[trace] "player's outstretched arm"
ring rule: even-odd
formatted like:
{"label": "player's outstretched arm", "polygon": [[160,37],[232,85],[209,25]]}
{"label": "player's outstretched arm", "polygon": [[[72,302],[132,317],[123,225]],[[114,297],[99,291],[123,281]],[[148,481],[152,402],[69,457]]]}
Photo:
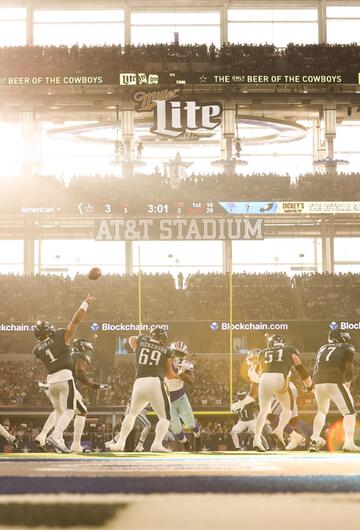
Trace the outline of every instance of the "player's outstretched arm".
{"label": "player's outstretched arm", "polygon": [[130,346],[134,352],[136,350],[138,342],[138,338],[136,336],[132,336],[129,338],[129,342]]}
{"label": "player's outstretched arm", "polygon": [[79,308],[68,325],[65,331],[64,338],[66,344],[69,345],[74,336],[77,329],[87,310],[90,304],[94,302],[97,299],[89,294],[81,304]]}
{"label": "player's outstretched arm", "polygon": [[88,363],[84,359],[78,358],[75,364],[75,378],[81,382],[84,385],[94,390],[111,390],[111,385],[98,383],[93,380],[89,377],[87,373]]}
{"label": "player's outstretched arm", "polygon": [[312,379],[309,374],[305,367],[303,365],[300,358],[297,354],[293,353],[292,356],[293,363],[295,368],[301,377],[304,384],[307,388],[308,389],[312,389]]}
{"label": "player's outstretched arm", "polygon": [[80,358],[76,361],[75,366],[75,378],[81,382],[84,385],[95,390],[101,389],[100,388],[100,383],[98,383],[94,381],[88,376],[87,371],[88,364],[85,360]]}

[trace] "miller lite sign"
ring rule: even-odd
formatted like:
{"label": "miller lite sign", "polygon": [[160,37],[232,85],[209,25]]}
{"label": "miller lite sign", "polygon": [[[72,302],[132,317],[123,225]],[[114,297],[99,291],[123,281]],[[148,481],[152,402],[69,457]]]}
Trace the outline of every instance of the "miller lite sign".
{"label": "miller lite sign", "polygon": [[[202,104],[192,100],[173,100],[174,95],[168,98],[156,98],[156,95],[152,100],[152,104],[154,116],[154,124],[150,130],[153,134],[174,138],[184,135],[188,131],[195,131],[201,129],[205,129],[212,130],[221,124],[222,106],[220,103],[212,103]],[[139,104],[139,95],[135,94],[134,98]],[[139,111],[144,110],[139,107],[136,109]],[[145,93],[141,93],[142,99]]]}

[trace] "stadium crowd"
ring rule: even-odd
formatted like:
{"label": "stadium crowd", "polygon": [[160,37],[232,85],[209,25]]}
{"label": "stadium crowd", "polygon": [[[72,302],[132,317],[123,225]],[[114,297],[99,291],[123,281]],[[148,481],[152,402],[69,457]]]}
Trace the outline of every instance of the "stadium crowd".
{"label": "stadium crowd", "polygon": [[[233,274],[232,282],[233,290],[233,313],[236,319],[250,320],[265,319],[273,320],[280,319],[291,319],[296,317],[296,310],[291,281],[284,273],[264,274],[243,274]],[[185,295],[187,299],[190,317],[196,319],[223,319],[227,317],[229,306],[229,281],[226,275],[218,273],[203,274],[199,273],[187,278]],[[261,304],[256,303],[261,297]]]}
{"label": "stadium crowd", "polygon": [[[122,179],[112,175],[76,176],[67,185],[52,176],[41,176],[2,178],[0,182],[0,207],[4,213],[15,214],[24,213],[23,208],[52,207],[55,212],[78,214],[80,204],[84,205],[83,211],[89,213],[98,208],[104,213],[104,204],[109,203],[118,208],[121,214],[121,205],[128,206],[128,213],[147,213],[146,205],[150,203],[189,203],[201,201],[333,201],[360,201],[360,173],[331,175],[311,174],[304,175],[295,180],[286,175],[263,174],[226,176],[222,174],[216,175],[191,175],[175,189],[170,186],[168,180],[159,173],[149,175],[136,175]],[[114,197],[121,197],[121,201],[114,201]]]}
{"label": "stadium crowd", "polygon": [[71,75],[82,76],[102,76],[105,82],[114,82],[119,71],[137,71],[154,73],[154,68],[157,73],[177,70],[199,72],[201,62],[203,66],[202,71],[230,72],[236,70],[244,70],[250,74],[329,74],[352,75],[359,70],[359,46],[355,44],[347,45],[335,45],[325,44],[303,45],[288,44],[287,48],[277,48],[273,45],[225,44],[218,48],[214,45],[196,44],[192,45],[160,44],[151,45],[73,46],[24,46],[0,48],[0,61],[3,76],[67,76]]}
{"label": "stadium crowd", "polygon": [[[319,320],[334,319],[358,319],[360,315],[358,301],[360,294],[360,281],[357,274],[307,273],[290,278],[284,273],[268,273],[264,274],[234,273],[232,277],[234,318],[242,320],[287,320],[303,318]],[[198,273],[187,276],[183,289],[177,289],[175,279],[170,273],[142,274],[142,317],[144,322],[223,320],[228,317],[229,299],[229,277],[221,273]],[[43,275],[23,276],[10,274],[0,276],[4,301],[0,307],[0,321],[5,322],[34,322],[40,319],[61,323],[69,321],[82,297],[87,293],[90,287],[87,276],[78,274],[73,278],[54,275]],[[91,284],[91,292],[97,297],[96,306],[90,318],[100,322],[113,321],[138,322],[138,276],[107,274]],[[3,341],[1,351],[9,353],[4,346]]]}
{"label": "stadium crowd", "polygon": [[[0,319],[7,322],[20,321],[35,321],[40,320],[67,321],[71,318],[80,300],[89,290],[89,281],[85,275],[78,275],[73,279],[66,277],[52,275],[46,276],[35,275],[31,276],[1,275],[1,281],[5,303],[0,306]],[[103,275],[98,281],[91,284],[91,292],[97,299],[96,318],[106,321],[110,320],[138,320],[138,303],[137,299],[138,277],[134,275]],[[175,297],[176,291],[174,278],[169,274],[142,274],[142,290],[143,298],[146,302],[143,308],[143,320],[163,320],[165,314],[171,321],[175,316]]]}
{"label": "stadium crowd", "polygon": [[360,307],[358,303],[360,295],[360,278],[358,274],[350,273],[333,275],[333,274],[314,274],[304,275],[297,280],[302,284],[303,299],[306,318],[313,319],[326,319],[351,320],[360,319]]}

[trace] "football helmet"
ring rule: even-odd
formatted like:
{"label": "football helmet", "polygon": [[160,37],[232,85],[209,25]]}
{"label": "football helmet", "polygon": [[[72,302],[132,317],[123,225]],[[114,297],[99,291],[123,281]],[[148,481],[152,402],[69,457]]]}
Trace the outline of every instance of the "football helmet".
{"label": "football helmet", "polygon": [[50,337],[55,334],[56,329],[55,328],[52,324],[47,321],[38,321],[35,325],[33,329],[34,333],[36,339],[42,341]]}
{"label": "football helmet", "polygon": [[273,347],[276,345],[285,345],[286,341],[284,337],[283,336],[278,334],[274,334],[268,338],[268,347],[272,348]]}
{"label": "football helmet", "polygon": [[246,362],[248,366],[252,366],[256,364],[257,364],[260,351],[262,350],[256,348],[255,349],[249,350],[246,357]]}
{"label": "football helmet", "polygon": [[170,347],[170,348],[175,355],[180,358],[185,358],[186,356],[189,352],[187,345],[182,341],[177,341],[173,343],[172,343]]}
{"label": "football helmet", "polygon": [[328,339],[329,343],[351,343],[351,335],[347,332],[337,329],[333,330],[330,330],[328,334]]}
{"label": "football helmet", "polygon": [[83,358],[90,364],[93,351],[93,346],[91,342],[86,339],[82,338],[78,338],[73,341],[72,348],[72,354],[81,354],[82,359]]}
{"label": "football helmet", "polygon": [[73,341],[72,348],[73,352],[78,353],[82,353],[91,354],[93,351],[93,346],[91,342],[90,342],[86,339],[82,338],[78,338]]}
{"label": "football helmet", "polygon": [[167,331],[163,329],[157,327],[153,329],[152,329],[149,334],[151,338],[161,343],[161,344],[165,344],[165,343],[167,339]]}

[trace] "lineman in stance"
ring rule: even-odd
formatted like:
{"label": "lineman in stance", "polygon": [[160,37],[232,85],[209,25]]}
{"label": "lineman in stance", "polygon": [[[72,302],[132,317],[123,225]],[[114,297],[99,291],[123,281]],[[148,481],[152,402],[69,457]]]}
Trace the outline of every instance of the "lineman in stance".
{"label": "lineman in stance", "polygon": [[138,337],[132,336],[129,340],[130,347],[135,351],[136,363],[136,377],[133,388],[129,411],[123,421],[118,441],[109,447],[111,451],[124,451],[126,440],[134,425],[137,416],[149,403],[159,419],[155,431],[155,438],[151,448],[151,452],[168,452],[162,443],[170,425],[170,401],[164,382],[164,377],[171,379],[176,376],[172,366],[171,351],[166,347],[167,332],[159,328],[155,328],[147,335],[140,334]]}
{"label": "lineman in stance", "polygon": [[75,405],[75,386],[73,376],[73,360],[71,354],[70,343],[90,304],[96,299],[89,295],[83,302],[66,328],[55,329],[53,325],[48,322],[40,321],[35,325],[34,332],[37,342],[33,350],[35,357],[42,361],[46,368],[48,374],[47,378],[47,382],[50,398],[55,410],[55,424],[54,431],[46,441],[57,450],[65,453],[69,452],[63,440],[63,434],[74,416]]}
{"label": "lineman in stance", "polygon": [[171,408],[171,418],[170,429],[176,440],[181,443],[186,451],[191,451],[190,444],[183,430],[183,424],[190,428],[194,435],[195,439],[195,450],[200,450],[200,428],[194,416],[190,402],[186,394],[186,390],[185,383],[190,384],[194,384],[194,365],[185,358],[188,353],[188,347],[183,341],[177,341],[170,346],[173,356],[173,369],[176,374],[174,378],[170,379],[166,378],[165,381],[170,392]]}
{"label": "lineman in stance", "polygon": [[355,367],[354,365],[355,349],[351,342],[351,337],[349,333],[336,329],[330,331],[328,335],[328,344],[323,345],[320,349],[317,355],[314,371],[315,396],[317,402],[318,410],[314,420],[313,431],[311,439],[310,451],[318,451],[321,447],[320,440],[320,434],[325,424],[331,401],[333,401],[343,416],[343,424],[345,435],[345,440],[343,448],[344,452],[360,452],[360,447],[355,445],[354,440],[354,435],[356,423],[356,414],[353,399],[349,388],[351,382],[355,377]]}
{"label": "lineman in stance", "polygon": [[[230,434],[236,450],[245,449],[249,438],[255,434],[255,423],[257,408],[255,400],[251,401],[250,403],[243,406],[243,402],[249,394],[246,392],[237,392],[238,401],[234,403],[231,408],[233,413],[239,412],[239,420],[233,427]],[[243,441],[242,446],[240,448],[239,435],[242,435]],[[243,435],[247,435],[245,440]]]}
{"label": "lineman in stance", "polygon": [[271,408],[271,403],[274,396],[278,400],[282,408],[278,425],[273,432],[283,447],[285,446],[283,435],[284,429],[290,420],[294,406],[294,402],[292,394],[289,390],[289,378],[292,365],[297,370],[308,390],[312,388],[312,382],[311,378],[301,362],[298,350],[294,347],[286,344],[284,337],[277,335],[272,335],[268,341],[268,348],[260,352],[259,357],[260,370],[261,372],[259,384],[259,404],[260,410],[256,420],[256,429],[253,446],[257,450],[264,453],[266,450],[261,441],[261,436],[266,420]]}

